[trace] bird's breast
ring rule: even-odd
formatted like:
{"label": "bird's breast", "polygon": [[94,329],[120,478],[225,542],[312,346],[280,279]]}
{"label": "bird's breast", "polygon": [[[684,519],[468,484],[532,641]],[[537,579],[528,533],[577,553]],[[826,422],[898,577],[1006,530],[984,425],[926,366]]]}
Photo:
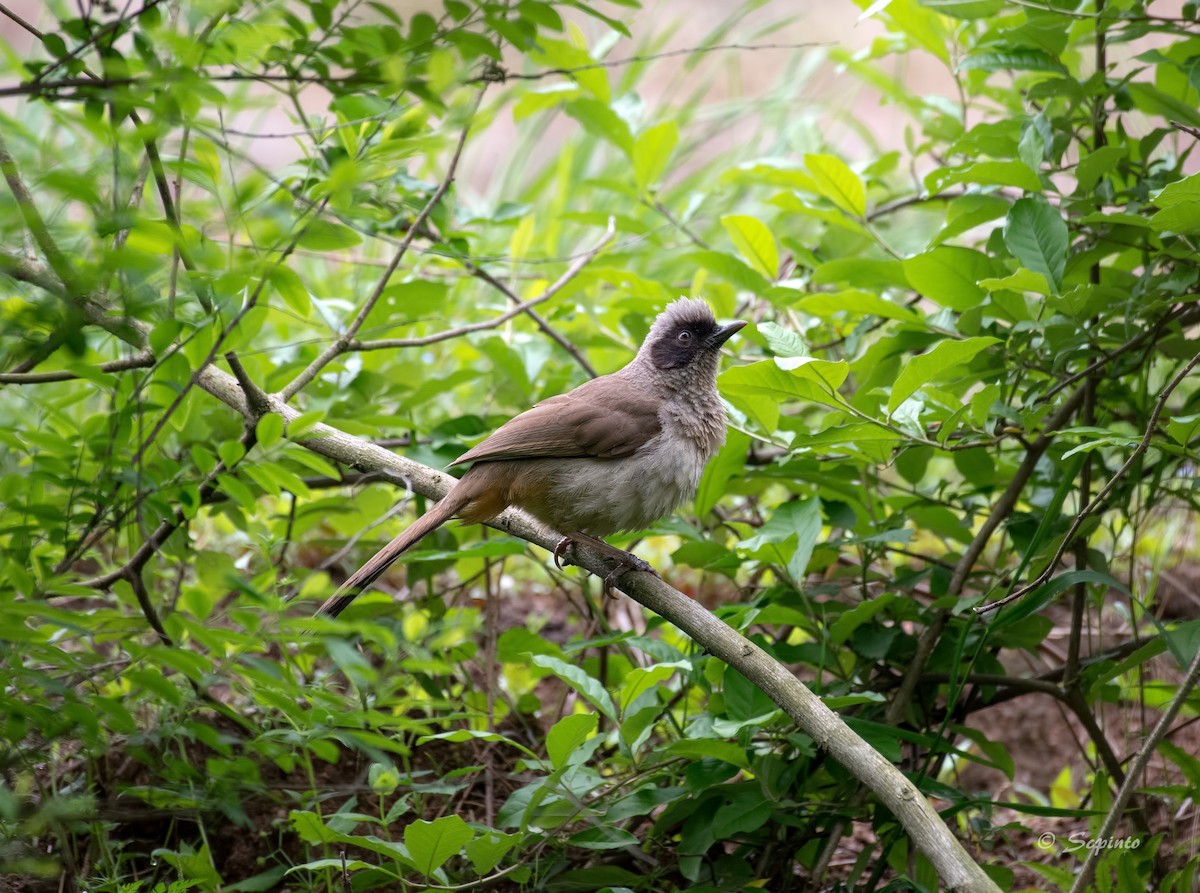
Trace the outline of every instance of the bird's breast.
{"label": "bird's breast", "polygon": [[559,531],[578,531],[601,537],[617,532],[643,529],[672,512],[694,495],[705,466],[715,448],[712,444],[681,436],[668,426],[634,454],[614,459],[582,458],[537,460],[527,466],[526,482],[514,489],[512,501]]}

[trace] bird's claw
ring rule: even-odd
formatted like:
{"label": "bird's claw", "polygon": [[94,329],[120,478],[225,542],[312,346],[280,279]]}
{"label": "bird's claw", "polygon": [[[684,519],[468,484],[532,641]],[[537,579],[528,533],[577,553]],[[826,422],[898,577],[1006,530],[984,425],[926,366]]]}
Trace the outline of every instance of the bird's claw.
{"label": "bird's claw", "polygon": [[616,598],[612,590],[616,588],[617,581],[628,572],[641,572],[659,576],[653,566],[643,559],[631,553],[627,553],[626,557],[622,558],[608,575],[603,579],[603,592],[607,597]]}
{"label": "bird's claw", "polygon": [[569,537],[563,537],[555,547],[552,554],[555,566],[561,570],[564,566],[562,558],[564,552],[575,544]]}

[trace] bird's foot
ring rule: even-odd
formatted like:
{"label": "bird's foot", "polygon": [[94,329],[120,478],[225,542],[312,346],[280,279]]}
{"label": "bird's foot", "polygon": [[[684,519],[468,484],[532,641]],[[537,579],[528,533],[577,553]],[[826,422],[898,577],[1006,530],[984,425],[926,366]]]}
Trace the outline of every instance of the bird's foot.
{"label": "bird's foot", "polygon": [[601,539],[581,532],[573,531],[561,539],[552,551],[556,567],[563,568],[562,556],[570,548],[579,543],[586,545],[601,554],[616,566],[603,578],[603,592],[610,597],[620,578],[630,572],[638,572],[649,573],[657,576],[655,569],[646,561],[631,553],[613,546]]}
{"label": "bird's foot", "polygon": [[562,557],[565,552],[574,546],[574,542],[570,537],[564,536],[555,547],[552,554],[555,566],[559,569],[563,569],[564,565]]}
{"label": "bird's foot", "polygon": [[608,597],[616,599],[613,590],[620,578],[629,572],[642,572],[658,576],[656,571],[646,560],[626,551],[621,558],[617,560],[616,567],[603,579],[603,592]]}

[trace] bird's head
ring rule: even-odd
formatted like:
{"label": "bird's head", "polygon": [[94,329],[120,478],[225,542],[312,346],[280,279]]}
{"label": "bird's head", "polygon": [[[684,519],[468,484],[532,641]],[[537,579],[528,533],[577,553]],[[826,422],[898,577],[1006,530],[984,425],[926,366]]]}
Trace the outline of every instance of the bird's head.
{"label": "bird's head", "polygon": [[696,370],[715,378],[719,348],[746,324],[742,320],[722,325],[718,324],[709,306],[700,299],[681,298],[668,305],[656,319],[641,348],[638,359],[661,371],[678,370]]}

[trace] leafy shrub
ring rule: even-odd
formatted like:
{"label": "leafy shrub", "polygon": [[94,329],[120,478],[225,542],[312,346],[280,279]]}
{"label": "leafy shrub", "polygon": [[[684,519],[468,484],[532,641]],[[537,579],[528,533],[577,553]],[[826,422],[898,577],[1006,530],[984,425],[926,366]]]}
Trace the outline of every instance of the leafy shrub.
{"label": "leafy shrub", "polygon": [[[630,613],[513,540],[462,528],[438,531],[387,583],[408,596],[365,595],[340,623],[307,621],[306,606],[419,512],[364,454],[357,471],[330,461],[321,423],[442,468],[478,436],[532,403],[625,363],[658,308],[681,292],[705,295],[720,316],[751,318],[719,383],[731,409],[731,432],[690,509],[647,532],[645,550],[681,586],[791,669],[938,805],[1001,886],[1088,883],[1080,852],[1033,850],[1035,820],[1101,837],[1133,747],[1156,709],[1195,712],[1196,621],[1167,615],[1158,576],[1174,559],[1193,558],[1197,407],[1198,47],[1185,22],[1135,2],[1055,5],[895,0],[866,10],[883,33],[866,48],[725,48],[773,39],[739,9],[677,68],[637,13],[572,2],[464,3],[403,17],[384,3],[313,2],[149,4],[121,12],[62,5],[22,28],[34,47],[9,54],[3,138],[3,397],[0,401],[0,737],[0,862],[10,874],[96,890],[260,890],[350,883],[354,888],[491,883],[502,889],[785,890],[825,876],[840,840],[857,843],[831,883],[934,889],[939,881],[894,818],[753,684],[656,619]],[[1172,730],[1149,796],[1137,796],[1120,833],[1144,845],[1098,856],[1100,889],[1186,889],[1198,863],[1185,823],[1200,766]],[[955,774],[970,762],[1014,780],[1018,755],[971,723],[986,706],[1052,694],[1088,737],[1051,789],[977,792]],[[834,103],[797,115],[814,59],[871,90],[905,124],[885,139]],[[758,101],[709,101],[730,56],[782,68],[778,85]],[[954,87],[953,97],[917,94],[892,62],[918,56],[938,60]],[[853,126],[868,148],[857,156],[828,138],[830,121]],[[656,100],[647,73],[664,69],[673,82]],[[268,393],[301,412],[284,425]],[[1110,740],[1126,721],[1140,728],[1130,743]],[[993,613],[971,610],[1010,594],[1015,602]],[[723,133],[738,134],[737,150],[711,149]]]}

